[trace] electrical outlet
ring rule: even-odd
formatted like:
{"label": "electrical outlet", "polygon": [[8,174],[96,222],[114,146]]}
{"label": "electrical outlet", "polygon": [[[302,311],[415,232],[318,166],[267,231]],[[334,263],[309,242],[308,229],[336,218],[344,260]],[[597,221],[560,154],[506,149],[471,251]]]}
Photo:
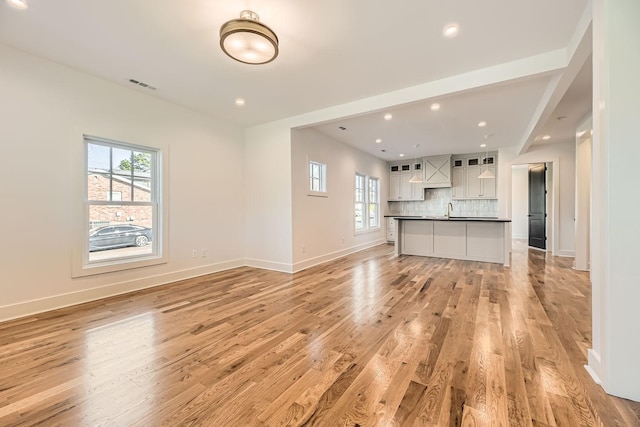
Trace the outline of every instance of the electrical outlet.
{"label": "electrical outlet", "polygon": [[192,258],[196,258],[197,256],[197,250],[195,249],[193,250],[192,251]]}
{"label": "electrical outlet", "polygon": [[207,249],[205,248],[203,249],[202,250],[202,257],[207,257]]}
{"label": "electrical outlet", "polygon": [[302,245],[302,253],[305,253],[306,252],[306,248],[305,245]]}
{"label": "electrical outlet", "polygon": [[343,237],[341,239],[343,245],[345,242],[345,238]]}

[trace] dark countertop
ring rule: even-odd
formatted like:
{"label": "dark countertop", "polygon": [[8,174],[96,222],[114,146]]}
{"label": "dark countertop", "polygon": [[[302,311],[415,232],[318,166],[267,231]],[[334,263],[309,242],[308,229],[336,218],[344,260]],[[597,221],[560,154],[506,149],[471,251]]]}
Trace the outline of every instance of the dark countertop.
{"label": "dark countertop", "polygon": [[459,217],[453,216],[447,219],[445,216],[439,217],[431,216],[427,216],[393,215],[385,215],[385,217],[389,217],[404,220],[421,220],[444,221],[463,221],[486,222],[511,222],[511,220],[509,219],[494,217]]}

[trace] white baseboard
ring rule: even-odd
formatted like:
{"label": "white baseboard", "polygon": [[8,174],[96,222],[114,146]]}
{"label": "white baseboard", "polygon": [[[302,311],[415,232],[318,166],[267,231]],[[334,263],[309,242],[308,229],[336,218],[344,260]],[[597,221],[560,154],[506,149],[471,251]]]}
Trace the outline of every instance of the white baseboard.
{"label": "white baseboard", "polygon": [[113,284],[106,286],[94,288],[32,300],[4,306],[0,306],[0,322],[28,316],[44,312],[84,303],[152,287],[159,286],[178,281],[209,274],[244,266],[244,260],[240,259],[211,264],[142,278]]}
{"label": "white baseboard", "polygon": [[565,257],[575,257],[575,251],[573,250],[558,250],[557,252],[553,254],[554,256]]}
{"label": "white baseboard", "polygon": [[246,258],[244,264],[245,266],[263,269],[281,272],[288,273],[293,273],[293,269],[292,264],[265,260],[260,260],[256,259]]}
{"label": "white baseboard", "polygon": [[513,239],[528,239],[528,235],[514,234],[512,236]]}
{"label": "white baseboard", "polygon": [[386,238],[380,239],[337,251],[300,261],[293,264],[293,272],[298,272],[311,267],[354,253],[376,246],[387,243]]}
{"label": "white baseboard", "polygon": [[601,362],[599,353],[598,353],[592,349],[588,349],[588,365],[583,365],[596,384],[603,386],[603,383],[598,373],[601,369]]}

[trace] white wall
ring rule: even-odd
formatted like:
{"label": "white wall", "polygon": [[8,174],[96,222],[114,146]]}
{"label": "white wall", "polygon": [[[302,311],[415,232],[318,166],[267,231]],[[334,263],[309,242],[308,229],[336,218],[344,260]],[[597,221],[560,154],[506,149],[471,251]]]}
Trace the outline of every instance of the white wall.
{"label": "white wall", "polygon": [[512,168],[512,238],[523,239],[528,238],[528,178],[528,165],[514,165]]}
{"label": "white wall", "polygon": [[[0,250],[0,320],[206,273],[243,264],[243,212],[242,133],[240,129],[125,87],[108,82],[0,45],[0,115],[2,122],[0,129],[0,205],[3,228]],[[74,193],[74,182],[79,176],[72,160],[82,148],[82,141],[75,137],[79,129],[127,142],[146,144],[160,148],[169,159],[168,187],[169,191],[169,262],[162,265],[76,279],[70,278],[73,228],[81,225],[71,221],[73,210],[81,206],[81,195]],[[208,249],[208,257],[191,258],[192,250]]]}
{"label": "white wall", "polygon": [[[377,244],[385,242],[385,222],[382,216],[386,210],[388,194],[388,168],[386,162],[332,139],[327,136],[312,129],[292,130],[292,154],[291,159],[293,215],[293,259],[295,271],[331,259]],[[354,184],[356,172],[380,179],[381,205],[381,225],[379,229],[359,234],[354,233]],[[309,177],[308,160],[318,161],[327,165],[327,197],[308,196]]]}
{"label": "white wall", "polygon": [[574,256],[575,250],[575,227],[574,223],[575,201],[575,141],[571,141],[563,143],[533,145],[527,153],[519,156],[510,149],[503,149],[499,151],[499,165],[501,173],[498,186],[499,196],[499,215],[511,215],[511,188],[512,172],[510,166],[519,164],[553,162],[553,177],[554,195],[554,202],[551,208],[547,207],[549,213],[554,216],[553,243],[554,255],[561,256]]}
{"label": "white wall", "polygon": [[291,132],[289,126],[275,122],[270,124],[250,128],[245,131],[245,144],[244,169],[246,173],[244,186],[245,228],[244,241],[246,262],[250,266],[288,272],[292,272],[292,242],[291,179]]}

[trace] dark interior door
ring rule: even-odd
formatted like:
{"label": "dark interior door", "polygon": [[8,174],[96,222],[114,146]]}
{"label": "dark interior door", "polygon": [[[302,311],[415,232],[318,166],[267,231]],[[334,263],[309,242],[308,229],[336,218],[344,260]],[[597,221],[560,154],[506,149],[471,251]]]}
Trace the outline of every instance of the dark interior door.
{"label": "dark interior door", "polygon": [[546,167],[544,163],[539,164],[533,164],[529,165],[529,211],[528,216],[529,242],[529,246],[541,249],[546,249]]}

